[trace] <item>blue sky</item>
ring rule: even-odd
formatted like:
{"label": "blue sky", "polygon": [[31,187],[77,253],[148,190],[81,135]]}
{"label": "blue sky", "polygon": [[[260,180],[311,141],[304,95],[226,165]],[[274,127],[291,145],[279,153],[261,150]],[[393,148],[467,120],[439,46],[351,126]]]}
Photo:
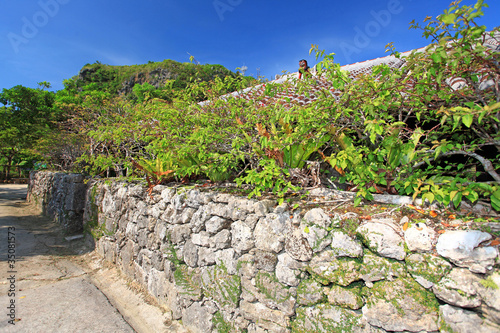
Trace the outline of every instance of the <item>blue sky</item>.
{"label": "blue sky", "polygon": [[[283,71],[294,72],[298,67],[298,60],[305,57],[311,66],[316,62],[314,56],[308,54],[312,43],[330,53],[335,51],[337,63],[346,64],[385,56],[385,45],[391,41],[402,52],[427,45],[430,42],[421,37],[421,31],[407,29],[411,20],[422,22],[427,15],[434,16],[441,14],[452,0],[359,0],[355,1],[315,0],[310,1],[248,0],[191,0],[181,1],[159,0],[126,1],[64,0],[17,0],[0,2],[0,89],[12,87],[19,84],[36,88],[37,82],[49,81],[55,90],[63,89],[63,80],[76,75],[85,64],[97,62],[113,65],[130,65],[170,59],[187,63],[191,54],[202,64],[220,64],[233,71],[242,66],[248,67],[247,75],[260,75],[270,79]],[[486,0],[490,7],[485,10],[485,17],[478,21],[490,30],[499,24],[500,0]],[[475,0],[464,0],[462,4],[474,4]]]}

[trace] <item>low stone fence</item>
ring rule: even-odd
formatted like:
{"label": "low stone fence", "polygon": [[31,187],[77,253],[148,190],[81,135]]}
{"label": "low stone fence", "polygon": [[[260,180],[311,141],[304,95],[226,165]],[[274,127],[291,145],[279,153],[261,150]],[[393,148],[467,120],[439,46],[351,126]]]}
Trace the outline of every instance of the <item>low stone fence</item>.
{"label": "low stone fence", "polygon": [[53,217],[65,230],[69,234],[83,231],[83,213],[85,205],[85,196],[87,191],[87,187],[84,176],[80,174],[71,174],[41,171],[30,173],[28,193],[27,200],[32,203],[46,215]]}
{"label": "low stone fence", "polygon": [[[142,185],[122,182],[92,181],[87,190],[84,212],[85,229],[90,230],[96,239],[96,250],[107,260],[116,264],[125,274],[141,283],[161,303],[171,309],[173,317],[195,332],[402,332],[499,332],[500,314],[500,275],[498,271],[498,242],[488,233],[475,230],[449,231],[439,234],[423,223],[385,219],[346,223],[345,216],[331,215],[319,207],[305,211],[289,211],[285,205],[277,206],[270,200],[257,201],[225,193],[203,191],[197,188],[171,188],[157,185],[150,196]],[[70,182],[58,181],[54,175],[54,187]],[[67,202],[58,199],[62,211]]]}

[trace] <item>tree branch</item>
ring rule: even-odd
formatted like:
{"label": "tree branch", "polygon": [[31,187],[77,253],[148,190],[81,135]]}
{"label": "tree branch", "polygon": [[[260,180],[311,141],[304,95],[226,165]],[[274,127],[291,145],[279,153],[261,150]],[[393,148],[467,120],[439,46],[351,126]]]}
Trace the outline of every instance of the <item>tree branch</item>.
{"label": "tree branch", "polygon": [[[496,182],[500,182],[500,176],[495,170],[492,163],[487,159],[474,152],[460,151],[448,151],[450,152],[443,153],[438,156],[438,158],[455,155],[463,155],[472,157],[478,160],[483,166],[485,170]],[[427,163],[428,162],[424,161],[416,164],[411,168],[415,169]],[[426,151],[433,154],[434,150]],[[437,158],[431,158],[428,160],[434,160]]]}

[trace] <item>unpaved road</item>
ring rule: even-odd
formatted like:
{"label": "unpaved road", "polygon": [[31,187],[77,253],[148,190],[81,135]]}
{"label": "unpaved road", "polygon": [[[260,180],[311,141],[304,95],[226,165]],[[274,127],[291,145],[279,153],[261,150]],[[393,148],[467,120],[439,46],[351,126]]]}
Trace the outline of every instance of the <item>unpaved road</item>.
{"label": "unpaved road", "polygon": [[57,225],[47,218],[42,216],[25,201],[27,189],[27,185],[0,184],[0,332],[107,332],[188,332],[177,323],[169,321],[169,312],[161,308],[132,282],[124,278],[113,266],[103,263],[84,239],[68,241]]}

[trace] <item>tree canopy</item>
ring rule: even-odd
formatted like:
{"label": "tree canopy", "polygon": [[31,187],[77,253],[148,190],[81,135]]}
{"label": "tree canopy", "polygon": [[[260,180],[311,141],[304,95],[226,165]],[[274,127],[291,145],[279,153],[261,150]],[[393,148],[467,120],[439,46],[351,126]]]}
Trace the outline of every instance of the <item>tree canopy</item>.
{"label": "tree canopy", "polygon": [[[457,207],[465,200],[471,202],[484,200],[500,211],[500,80],[499,51],[500,33],[498,28],[490,32],[474,22],[488,5],[480,0],[474,6],[461,6],[457,0],[437,18],[427,17],[424,26],[412,23],[409,28],[421,30],[430,43],[428,47],[402,56],[391,43],[386,50],[405,64],[401,67],[377,66],[369,73],[352,76],[335,63],[335,54],[327,54],[316,46],[311,48],[318,60],[316,76],[297,81],[291,80],[279,84],[267,83],[262,96],[251,99],[237,98],[242,94],[228,95],[232,91],[242,90],[258,82],[237,74],[224,72],[219,66],[202,67],[178,65],[185,72],[168,78],[159,85],[157,81],[123,80],[131,77],[129,71],[98,63],[85,66],[79,76],[65,81],[65,89],[54,94],[44,90],[15,87],[2,92],[0,99],[5,105],[1,110],[2,156],[8,156],[9,151],[27,151],[37,144],[43,157],[54,165],[95,175],[145,177],[149,186],[173,180],[186,182],[207,179],[213,182],[229,180],[250,186],[250,196],[259,196],[267,192],[275,193],[282,201],[302,187],[336,184],[357,193],[355,203],[372,199],[374,193],[402,194]],[[262,102],[276,96],[276,91],[292,91],[307,99],[313,86],[319,97],[307,105],[294,104],[286,97],[267,104]],[[151,77],[160,72],[157,64],[147,64],[145,73]],[[131,89],[129,95],[117,94],[124,82]],[[323,90],[318,88],[319,82],[326,83]]]}

